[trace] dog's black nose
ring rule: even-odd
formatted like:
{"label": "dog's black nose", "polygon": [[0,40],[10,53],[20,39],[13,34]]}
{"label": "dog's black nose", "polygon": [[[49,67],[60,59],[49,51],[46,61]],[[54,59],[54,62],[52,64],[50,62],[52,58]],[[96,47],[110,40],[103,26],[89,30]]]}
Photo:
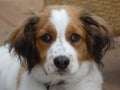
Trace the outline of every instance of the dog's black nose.
{"label": "dog's black nose", "polygon": [[57,68],[61,70],[65,70],[69,64],[69,58],[68,58],[65,56],[59,56],[54,59],[54,63]]}

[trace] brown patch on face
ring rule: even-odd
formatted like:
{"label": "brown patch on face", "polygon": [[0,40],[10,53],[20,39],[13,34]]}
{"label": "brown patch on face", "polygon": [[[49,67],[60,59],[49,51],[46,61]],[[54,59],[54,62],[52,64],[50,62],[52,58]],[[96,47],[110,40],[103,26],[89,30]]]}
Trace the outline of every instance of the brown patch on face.
{"label": "brown patch on face", "polygon": [[[105,21],[99,17],[98,17],[83,9],[78,7],[66,7],[66,11],[67,10],[70,17],[70,26],[69,24],[67,29],[66,36],[67,39],[76,50],[77,51],[79,55],[79,59],[80,61],[87,60],[94,60],[98,65],[102,64],[101,60],[103,56],[107,49],[108,50],[111,46],[111,37],[110,35],[112,30],[110,29],[109,25],[107,25]],[[70,38],[73,33],[75,33],[81,36],[81,37],[80,41],[76,42],[74,42],[72,43],[69,38]]]}
{"label": "brown patch on face", "polygon": [[[78,56],[78,59],[80,63],[83,61],[88,60],[92,60],[90,55],[87,50],[86,42],[85,41],[86,35],[82,27],[79,23],[73,22],[71,22],[70,25],[68,25],[66,33],[66,36],[67,40],[73,47],[77,52]],[[72,35],[73,35],[76,34],[80,36],[80,40],[76,42],[73,42],[71,39]]]}
{"label": "brown patch on face", "polygon": [[[54,27],[52,26],[50,22],[47,22],[45,26],[44,26],[41,30],[39,26],[38,29],[38,30],[36,34],[36,45],[41,58],[41,61],[40,62],[42,66],[43,66],[46,61],[46,58],[47,52],[52,43],[56,40],[57,34],[57,32],[56,32]],[[50,41],[45,41],[47,40],[42,39],[43,37],[47,39],[48,38],[50,38]],[[49,35],[50,36],[45,36],[45,35]]]}

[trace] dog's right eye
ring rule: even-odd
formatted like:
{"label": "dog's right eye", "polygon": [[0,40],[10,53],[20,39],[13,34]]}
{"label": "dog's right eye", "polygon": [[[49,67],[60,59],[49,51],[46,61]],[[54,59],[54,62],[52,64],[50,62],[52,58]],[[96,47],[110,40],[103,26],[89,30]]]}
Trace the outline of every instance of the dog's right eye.
{"label": "dog's right eye", "polygon": [[45,34],[40,37],[42,41],[47,42],[48,43],[52,41],[52,36],[49,34]]}
{"label": "dog's right eye", "polygon": [[73,42],[78,42],[80,39],[81,38],[80,35],[74,33],[73,35],[72,33],[70,40]]}

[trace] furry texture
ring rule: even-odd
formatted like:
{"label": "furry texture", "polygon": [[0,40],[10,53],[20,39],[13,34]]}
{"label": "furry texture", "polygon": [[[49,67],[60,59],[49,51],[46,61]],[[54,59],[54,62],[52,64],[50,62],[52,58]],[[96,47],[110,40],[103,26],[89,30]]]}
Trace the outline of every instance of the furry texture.
{"label": "furry texture", "polygon": [[[100,18],[94,15],[93,15],[81,8],[73,6],[59,5],[61,6],[47,6],[44,10],[36,12],[27,20],[14,32],[11,35],[7,45],[0,48],[0,53],[1,57],[0,62],[1,66],[0,67],[0,90],[75,90],[102,90],[102,85],[103,81],[102,76],[99,70],[97,65],[103,64],[101,60],[103,55],[106,51],[111,45],[111,37],[109,32],[109,26]],[[54,62],[56,58],[60,56],[64,56],[69,60],[69,64],[62,70],[56,66]],[[67,64],[66,63],[63,58],[59,58],[57,65],[61,67]],[[9,72],[9,77],[8,75]]]}

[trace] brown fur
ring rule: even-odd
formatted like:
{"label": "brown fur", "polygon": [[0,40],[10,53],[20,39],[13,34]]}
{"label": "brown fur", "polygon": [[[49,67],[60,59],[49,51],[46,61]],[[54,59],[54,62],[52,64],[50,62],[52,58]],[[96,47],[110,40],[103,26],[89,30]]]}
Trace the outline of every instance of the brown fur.
{"label": "brown fur", "polygon": [[[37,39],[36,44],[36,45],[41,56],[41,63],[43,66],[46,60],[46,54],[48,50],[51,45],[56,39],[56,35],[57,35],[55,30],[53,26],[51,25],[49,24],[51,23],[47,23],[42,29],[38,31],[36,35],[36,41]],[[48,43],[45,42],[40,39],[41,36],[45,34],[48,33],[50,34],[52,38],[52,42]]]}

